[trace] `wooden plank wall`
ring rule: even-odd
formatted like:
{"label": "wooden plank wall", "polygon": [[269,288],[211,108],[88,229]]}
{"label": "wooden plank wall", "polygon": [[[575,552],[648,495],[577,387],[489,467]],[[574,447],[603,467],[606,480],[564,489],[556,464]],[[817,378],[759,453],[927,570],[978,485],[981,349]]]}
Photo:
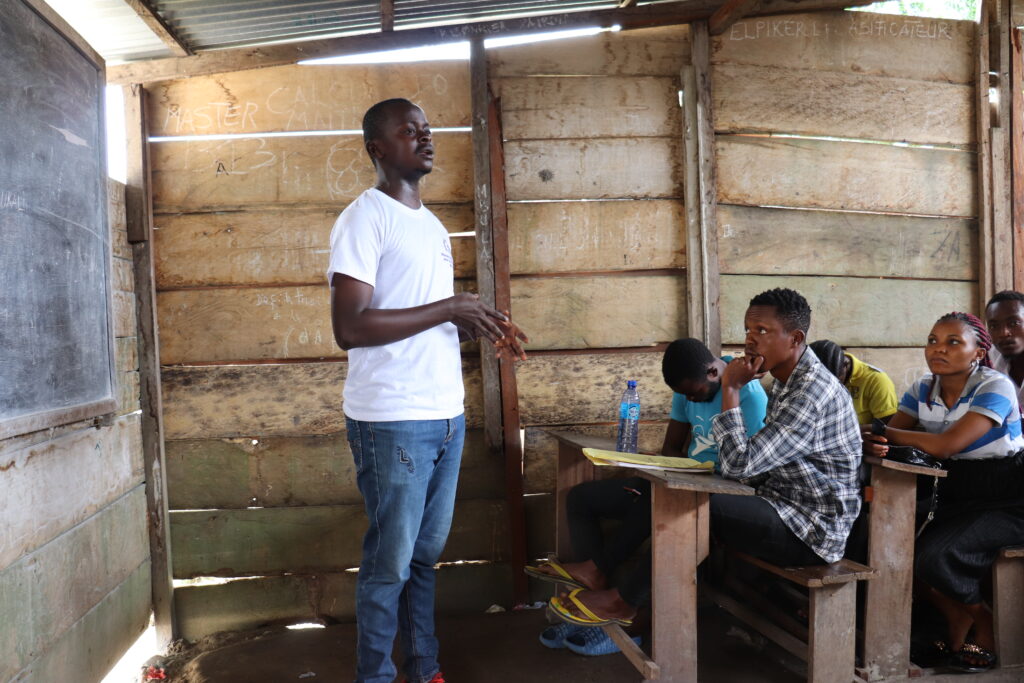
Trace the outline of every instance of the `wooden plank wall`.
{"label": "wooden plank wall", "polygon": [[512,316],[531,335],[531,358],[516,366],[521,420],[525,430],[524,469],[530,555],[537,557],[553,549],[552,496],[557,445],[541,428],[566,425],[590,433],[614,435],[618,401],[627,379],[638,379],[643,409],[642,441],[646,447],[660,448],[671,396],[659,373],[663,344],[686,334],[686,228],[683,195],[682,123],[678,96],[680,71],[689,54],[687,26],[614,33],[488,51],[491,86],[500,102],[505,149]]}
{"label": "wooden plank wall", "polygon": [[[157,288],[175,599],[181,636],[193,639],[215,630],[249,628],[271,621],[319,618],[353,619],[354,580],[365,521],[344,429],[341,394],[348,364],[332,338],[326,280],[330,231],[339,211],[376,180],[360,136],[362,114],[375,102],[400,95],[421,104],[434,128],[470,126],[469,71],[465,61],[401,65],[285,66],[170,82],[149,87],[151,136],[228,136],[151,142]],[[452,533],[439,575],[439,610],[480,609],[507,601],[511,590],[501,461],[487,457],[483,446],[481,377],[475,345],[465,347],[467,439]],[[469,131],[434,133],[438,157],[434,172],[424,179],[424,199],[451,233],[470,233],[452,237],[458,291],[475,288],[472,148]],[[456,589],[468,583],[476,587],[467,597]],[[307,133],[289,137],[264,137],[275,132]]]}
{"label": "wooden plank wall", "polygon": [[742,316],[751,296],[770,287],[787,286],[804,293],[813,309],[810,339],[830,338],[890,373],[900,392],[926,369],[920,349],[935,318],[951,310],[974,311],[977,298],[978,256],[974,50],[975,23],[843,11],[753,19],[740,21],[712,42],[712,87],[717,147],[722,329],[723,344],[743,343]]}
{"label": "wooden plank wall", "polygon": [[117,371],[118,412],[99,426],[90,420],[0,441],[0,572],[0,618],[6,636],[0,639],[0,680],[47,682],[62,680],[100,680],[148,624],[151,606],[149,556],[140,426],[132,255],[126,235],[123,184],[109,183]]}

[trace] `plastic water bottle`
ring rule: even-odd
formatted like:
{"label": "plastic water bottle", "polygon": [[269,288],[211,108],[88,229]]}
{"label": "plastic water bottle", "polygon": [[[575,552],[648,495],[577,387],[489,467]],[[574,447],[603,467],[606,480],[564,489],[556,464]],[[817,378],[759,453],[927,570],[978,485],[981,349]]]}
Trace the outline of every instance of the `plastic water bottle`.
{"label": "plastic water bottle", "polygon": [[640,413],[640,401],[635,380],[628,380],[626,389],[621,398],[617,442],[616,450],[620,452],[637,453],[638,447],[638,432]]}

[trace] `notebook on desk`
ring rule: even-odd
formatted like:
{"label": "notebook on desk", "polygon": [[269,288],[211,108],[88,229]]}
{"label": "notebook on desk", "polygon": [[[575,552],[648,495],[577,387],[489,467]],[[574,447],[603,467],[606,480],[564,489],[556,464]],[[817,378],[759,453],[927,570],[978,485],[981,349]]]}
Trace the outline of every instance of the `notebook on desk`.
{"label": "notebook on desk", "polygon": [[590,448],[583,448],[582,452],[595,466],[614,466],[638,469],[649,469],[693,473],[713,473],[714,467],[714,462],[702,462],[689,458],[670,457],[666,456],[636,454]]}

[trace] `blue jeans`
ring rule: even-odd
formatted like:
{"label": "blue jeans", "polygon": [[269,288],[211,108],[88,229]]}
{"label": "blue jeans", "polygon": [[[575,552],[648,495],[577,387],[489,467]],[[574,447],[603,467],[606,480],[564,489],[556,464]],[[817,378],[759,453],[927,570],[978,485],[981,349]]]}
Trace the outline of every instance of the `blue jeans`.
{"label": "blue jeans", "polygon": [[464,415],[448,420],[364,422],[346,418],[347,435],[356,466],[358,487],[363,496],[369,524],[364,540],[356,590],[357,646],[357,683],[392,683],[396,672],[391,656],[396,630],[400,630],[404,672],[412,683],[427,683],[438,671],[438,642],[434,634],[435,567],[450,529],[465,432]]}

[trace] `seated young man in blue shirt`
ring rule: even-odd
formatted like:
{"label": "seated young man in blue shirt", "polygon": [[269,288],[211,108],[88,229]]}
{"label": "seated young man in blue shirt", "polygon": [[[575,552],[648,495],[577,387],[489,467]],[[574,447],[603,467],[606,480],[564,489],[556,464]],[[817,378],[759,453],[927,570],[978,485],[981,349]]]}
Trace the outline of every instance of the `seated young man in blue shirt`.
{"label": "seated young man in blue shirt", "polygon": [[[526,569],[531,576],[585,590],[559,603],[569,610],[575,624],[591,621],[596,625],[612,620],[629,621],[648,600],[650,591],[650,553],[616,587],[610,584],[611,573],[635,552],[651,536],[650,481],[639,476],[625,479],[609,479],[582,483],[570,490],[567,500],[568,524],[576,562],[549,561]],[[712,418],[721,411],[722,397],[720,380],[730,356],[716,358],[700,340],[688,338],[674,341],[667,348],[662,362],[663,379],[674,393],[670,418],[661,453],[666,456],[689,457],[702,462],[717,462],[718,448],[711,429]],[[747,434],[754,434],[763,426],[767,397],[759,382],[753,381],[739,389],[738,402]],[[600,526],[603,519],[622,520],[621,528],[611,538],[605,538]],[[588,609],[599,618],[588,617],[583,610]],[[597,629],[593,637],[607,637]]]}
{"label": "seated young man in blue shirt", "polygon": [[[746,356],[729,362],[722,376],[722,413],[712,418],[712,432],[719,446],[719,463],[723,476],[755,484],[757,496],[715,494],[710,502],[712,537],[721,543],[780,566],[794,566],[830,563],[843,558],[848,536],[861,506],[857,477],[863,441],[849,392],[805,344],[812,311],[803,296],[790,289],[772,289],[753,297],[744,317]],[[767,371],[775,378],[770,390],[764,428],[751,436],[745,428],[741,406],[741,391],[755,376]]]}

